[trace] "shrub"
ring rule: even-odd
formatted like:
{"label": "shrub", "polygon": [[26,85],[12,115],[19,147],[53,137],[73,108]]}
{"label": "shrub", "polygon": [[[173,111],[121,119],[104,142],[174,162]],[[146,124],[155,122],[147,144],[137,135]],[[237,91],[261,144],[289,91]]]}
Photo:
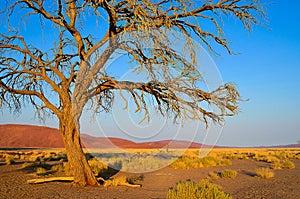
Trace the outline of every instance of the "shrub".
{"label": "shrub", "polygon": [[36,170],[36,175],[41,176],[47,175],[47,170],[46,169],[42,167],[38,167]]}
{"label": "shrub", "polygon": [[202,158],[201,161],[204,167],[206,167],[217,166],[219,161],[218,160],[216,157],[210,156],[209,156]]}
{"label": "shrub", "polygon": [[228,194],[222,191],[219,186],[213,184],[208,182],[207,180],[202,180],[198,183],[192,181],[186,180],[188,181],[177,183],[176,188],[177,189],[172,188],[168,190],[166,199],[213,199],[211,198],[218,199],[231,199],[232,197]]}
{"label": "shrub", "polygon": [[[182,169],[199,168],[215,166],[219,165],[219,161],[217,157],[212,156],[208,156],[203,158],[186,156],[183,156],[179,158],[171,164],[171,167],[177,169]],[[226,164],[230,162],[228,159],[227,163],[225,160],[224,164]]]}
{"label": "shrub", "polygon": [[277,163],[272,163],[270,167],[271,169],[278,170],[282,169],[282,164],[279,162],[275,162]]}
{"label": "shrub", "polygon": [[272,163],[277,164],[275,163],[280,163],[280,160],[276,157],[272,156],[268,156],[266,157],[265,157],[264,161],[268,163]]}
{"label": "shrub", "polygon": [[261,168],[257,170],[256,173],[257,176],[264,179],[268,179],[274,177],[274,172],[272,171],[268,168]]}
{"label": "shrub", "polygon": [[228,166],[232,165],[232,162],[228,159],[222,159],[221,161],[220,159],[219,165],[222,166]]}
{"label": "shrub", "polygon": [[224,178],[229,178],[233,179],[236,178],[237,174],[237,172],[233,170],[229,169],[227,169],[222,172],[221,173],[221,177]]}
{"label": "shrub", "polygon": [[295,164],[292,162],[288,160],[284,161],[282,164],[282,168],[287,169],[291,169],[295,168]]}
{"label": "shrub", "polygon": [[6,156],[6,161],[5,159],[6,165],[10,165],[15,163],[15,162],[14,158],[10,156]]}
{"label": "shrub", "polygon": [[108,170],[108,166],[97,160],[97,158],[93,158],[89,160],[88,159],[89,166],[90,164],[91,169],[96,176],[98,176],[102,173],[103,173]]}
{"label": "shrub", "polygon": [[33,167],[37,164],[33,163],[24,162],[21,167],[22,168],[28,168]]}
{"label": "shrub", "polygon": [[127,177],[127,182],[131,184],[133,184],[137,181],[141,181],[145,178],[144,177],[143,175],[135,175]]}
{"label": "shrub", "polygon": [[51,168],[52,171],[59,172],[64,172],[64,166],[61,164],[55,164],[57,165],[53,165]]}
{"label": "shrub", "polygon": [[188,169],[188,167],[186,163],[185,162],[178,159],[177,160],[173,162],[170,166],[175,169]]}
{"label": "shrub", "polygon": [[208,175],[210,179],[215,180],[219,179],[221,177],[217,174],[219,173],[212,172],[208,172],[210,173]]}

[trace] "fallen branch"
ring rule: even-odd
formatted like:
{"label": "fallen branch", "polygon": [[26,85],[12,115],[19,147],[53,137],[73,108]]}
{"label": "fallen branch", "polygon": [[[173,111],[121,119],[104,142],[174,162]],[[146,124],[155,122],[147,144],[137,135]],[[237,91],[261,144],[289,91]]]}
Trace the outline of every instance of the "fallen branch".
{"label": "fallen branch", "polygon": [[70,182],[74,181],[74,177],[53,177],[49,178],[45,178],[35,179],[27,180],[27,183],[32,184],[39,184],[49,182],[57,181]]}
{"label": "fallen branch", "polygon": [[[43,183],[59,181],[60,182],[72,182],[74,181],[74,177],[52,177],[50,178],[45,178],[35,179],[27,180],[27,183],[32,184],[39,184]],[[128,183],[125,183],[121,182],[123,183],[118,183],[118,186],[126,186],[130,187],[137,188],[141,187],[141,185],[136,185]],[[103,181],[104,183],[104,184],[112,180],[105,180],[101,177],[100,177],[96,179],[98,180],[96,181]]]}

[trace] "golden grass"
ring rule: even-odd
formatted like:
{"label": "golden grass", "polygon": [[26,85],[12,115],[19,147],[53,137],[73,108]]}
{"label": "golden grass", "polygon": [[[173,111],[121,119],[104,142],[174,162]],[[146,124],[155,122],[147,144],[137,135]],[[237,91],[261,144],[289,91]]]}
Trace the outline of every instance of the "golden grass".
{"label": "golden grass", "polygon": [[220,175],[222,179],[223,178],[227,178],[232,179],[236,178],[237,174],[238,173],[234,170],[230,169],[225,169],[227,170],[222,171]]}
{"label": "golden grass", "polygon": [[256,175],[261,178],[266,179],[273,178],[275,174],[274,174],[273,170],[272,172],[269,168],[261,168],[256,170]]}

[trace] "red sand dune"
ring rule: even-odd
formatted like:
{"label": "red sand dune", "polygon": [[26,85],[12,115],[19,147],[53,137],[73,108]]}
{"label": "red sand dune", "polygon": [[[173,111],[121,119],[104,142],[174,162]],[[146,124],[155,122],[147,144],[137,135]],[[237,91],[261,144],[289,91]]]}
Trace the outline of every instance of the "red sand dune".
{"label": "red sand dune", "polygon": [[[6,124],[4,125],[0,125],[0,148],[54,148],[62,148],[64,147],[61,135],[58,129],[41,126],[22,125],[12,124]],[[151,142],[137,143],[127,140],[119,138],[94,137],[86,134],[82,134],[81,138],[83,145],[87,148],[116,148],[114,147],[125,148],[166,148],[193,148],[210,147],[197,143],[191,143],[187,141],[169,140],[155,141]],[[269,146],[271,148],[275,147],[288,148],[296,148],[300,147],[300,144],[295,144],[291,145]]]}
{"label": "red sand dune", "polygon": [[63,142],[60,133],[57,129],[41,126],[20,125],[10,124],[5,125],[0,125],[0,148],[18,148],[35,147],[39,148],[40,147],[59,148],[63,148]]}
{"label": "red sand dune", "polygon": [[[14,124],[6,124],[4,125],[0,125],[0,148],[25,148],[29,147],[44,148],[64,148],[63,143],[60,132],[56,129],[43,126],[20,125]],[[192,143],[185,141],[177,141],[167,140],[151,142],[137,143],[127,140],[119,138],[110,138],[94,137],[86,134],[82,134],[81,138],[83,145],[87,148],[113,148],[117,147],[122,148],[161,148],[165,147],[176,148],[183,148],[190,147],[195,148],[199,148],[203,145],[196,143]]]}

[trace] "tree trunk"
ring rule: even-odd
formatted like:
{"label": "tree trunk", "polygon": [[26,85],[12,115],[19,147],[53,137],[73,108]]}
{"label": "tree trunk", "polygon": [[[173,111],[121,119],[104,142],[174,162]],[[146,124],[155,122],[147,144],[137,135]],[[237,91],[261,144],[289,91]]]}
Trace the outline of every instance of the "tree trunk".
{"label": "tree trunk", "polygon": [[75,183],[81,186],[91,185],[94,186],[99,185],[94,174],[92,172],[82,148],[80,141],[79,124],[75,125],[74,119],[72,114],[65,114],[64,118],[60,120],[60,131],[61,131],[67,156],[69,165],[70,165],[71,173],[74,177],[74,183]]}

